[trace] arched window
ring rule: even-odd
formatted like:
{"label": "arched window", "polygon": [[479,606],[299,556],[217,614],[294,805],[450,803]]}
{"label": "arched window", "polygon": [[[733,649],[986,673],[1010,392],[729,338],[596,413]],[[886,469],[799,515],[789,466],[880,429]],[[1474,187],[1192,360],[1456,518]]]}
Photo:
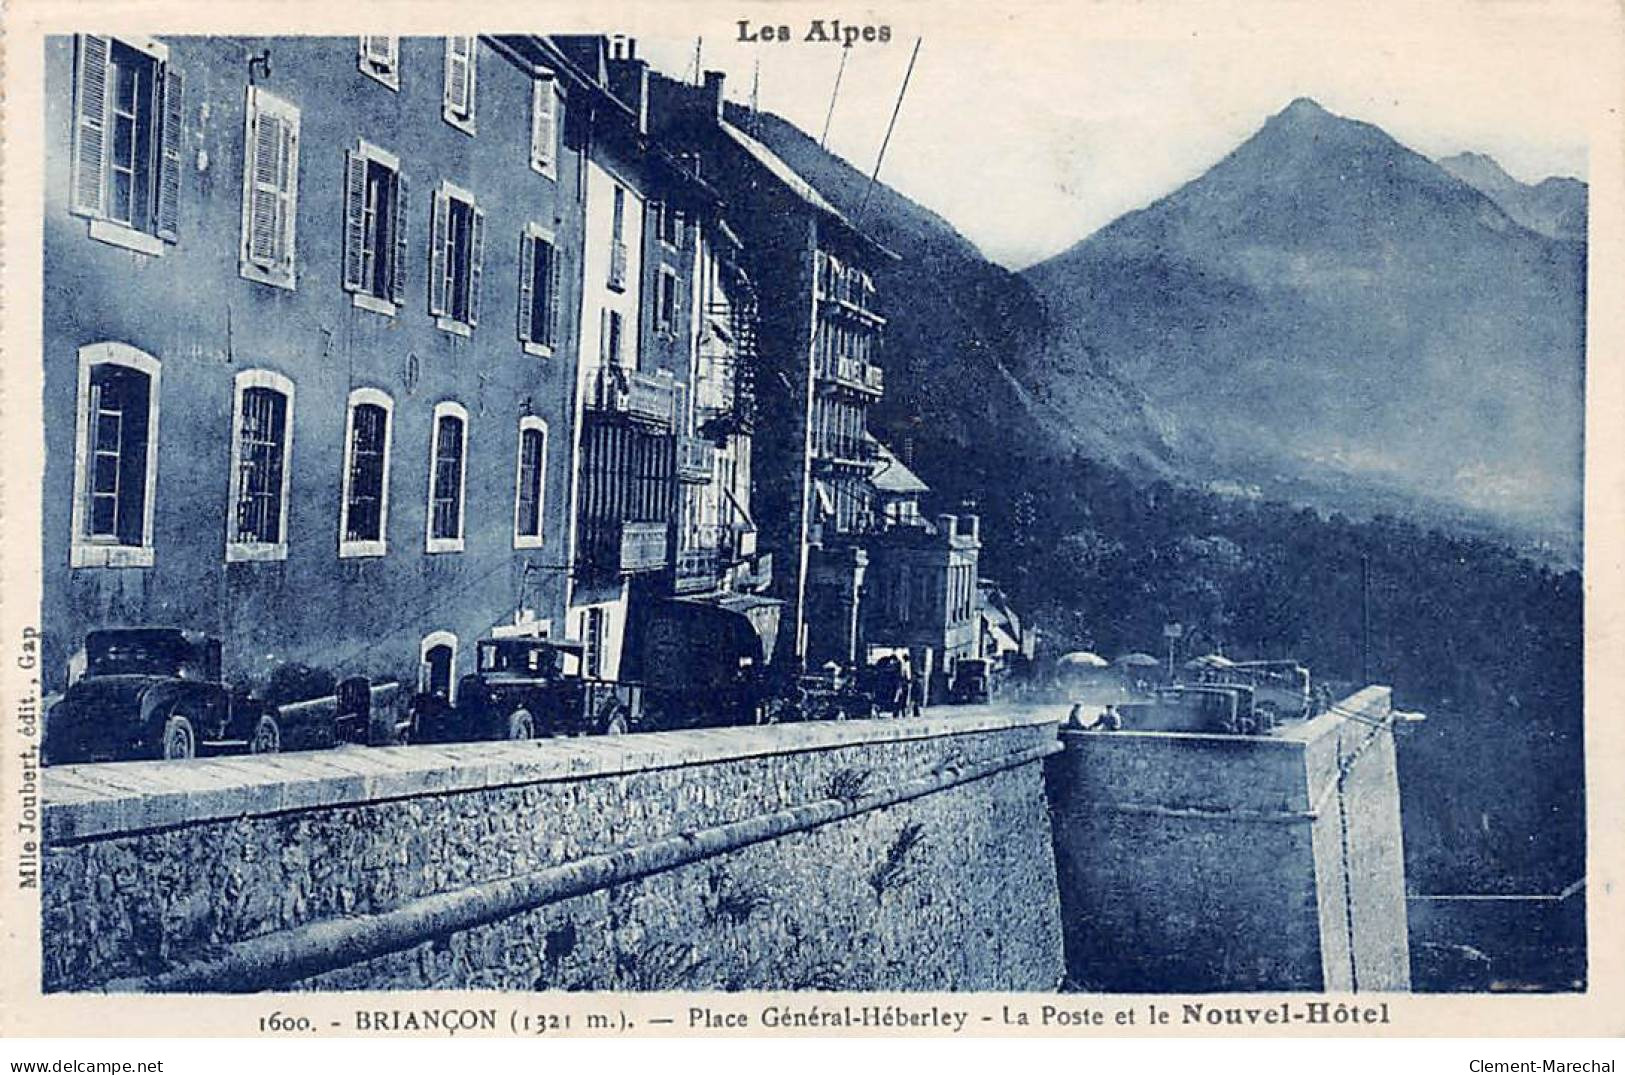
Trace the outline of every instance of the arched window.
{"label": "arched window", "polygon": [[516,486],[514,548],[538,548],[544,544],[545,485],[547,456],[547,427],[542,419],[530,415],[520,419],[519,429]]}
{"label": "arched window", "polygon": [[392,431],[393,400],[377,388],[357,388],[349,395],[345,440],[345,453],[342,489],[339,555],[343,557],[383,556],[386,552],[390,458]]}
{"label": "arched window", "polygon": [[424,637],[420,645],[419,691],[425,693],[437,694],[455,705],[457,680],[456,670],[458,642],[457,637],[449,631],[434,631]]}
{"label": "arched window", "polygon": [[79,348],[74,494],[71,515],[70,565],[74,567],[144,567],[153,564],[153,515],[156,479],[160,365],[157,359],[124,343],[102,342]]}
{"label": "arched window", "polygon": [[231,454],[230,491],[226,560],[233,561],[286,559],[287,552],[287,510],[293,418],[294,386],[290,379],[273,371],[255,369],[239,372],[235,379]]}
{"label": "arched window", "polygon": [[466,468],[467,410],[455,402],[443,401],[435,406],[431,445],[428,515],[427,551],[431,553],[460,552],[464,550],[464,488]]}

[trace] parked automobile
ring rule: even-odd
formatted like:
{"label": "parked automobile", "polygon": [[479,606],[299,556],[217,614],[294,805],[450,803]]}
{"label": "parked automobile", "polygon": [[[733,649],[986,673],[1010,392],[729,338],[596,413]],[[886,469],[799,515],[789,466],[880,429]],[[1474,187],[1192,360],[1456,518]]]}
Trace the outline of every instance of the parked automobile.
{"label": "parked automobile", "polygon": [[1194,681],[1200,684],[1245,686],[1254,689],[1257,707],[1271,724],[1283,720],[1307,719],[1318,712],[1309,671],[1294,660],[1230,661],[1194,670]]}
{"label": "parked automobile", "polygon": [[984,658],[964,658],[957,663],[949,691],[951,701],[962,704],[988,703],[992,701],[995,691],[992,660]]}
{"label": "parked automobile", "polygon": [[632,730],[641,717],[642,692],[637,686],[587,678],[580,673],[581,644],[534,638],[484,639],[476,644],[476,670],[459,681],[454,699],[437,692],[419,692],[412,700],[413,739],[422,743],[535,738],[539,736],[624,733]]}
{"label": "parked automobile", "polygon": [[350,717],[336,696],[295,700],[222,681],[220,640],[197,632],[168,627],[132,627],[90,631],[85,638],[85,670],[47,714],[43,750],[45,764],[147,759],[184,759],[208,752],[269,753],[291,748],[328,746],[337,740],[341,721]]}
{"label": "parked automobile", "polygon": [[1266,735],[1276,727],[1273,718],[1256,706],[1253,688],[1243,685],[1179,685],[1155,689],[1147,700],[1121,704],[1116,707],[1124,729],[1132,731],[1160,731],[1244,735]]}

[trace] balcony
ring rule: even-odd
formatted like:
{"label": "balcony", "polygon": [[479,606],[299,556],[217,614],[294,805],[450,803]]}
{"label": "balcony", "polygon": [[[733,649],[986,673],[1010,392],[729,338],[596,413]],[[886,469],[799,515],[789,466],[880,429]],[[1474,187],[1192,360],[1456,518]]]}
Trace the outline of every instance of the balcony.
{"label": "balcony", "polygon": [[827,384],[833,384],[867,394],[880,395],[884,394],[884,370],[880,367],[855,356],[839,355],[820,362],[817,370],[818,376]]}
{"label": "balcony", "polygon": [[586,527],[582,550],[584,567],[588,575],[635,574],[658,571],[666,567],[669,557],[667,523],[660,521],[636,521],[614,522],[607,521]]}
{"label": "balcony", "polygon": [[878,454],[874,443],[866,438],[837,435],[827,435],[814,445],[815,461],[834,466],[861,468],[867,472]]}
{"label": "balcony", "polygon": [[612,241],[607,285],[610,289],[620,292],[625,292],[626,286],[628,263],[628,248],[624,241],[617,239]]}
{"label": "balcony", "polygon": [[677,475],[680,481],[701,484],[709,482],[712,478],[715,447],[710,441],[697,437],[679,435],[676,440],[677,456],[676,465]]}
{"label": "balcony", "polygon": [[670,429],[676,413],[677,387],[669,372],[653,375],[614,366],[605,366],[597,371],[589,398],[589,409],[653,424],[663,429]]}
{"label": "balcony", "polygon": [[679,593],[692,593],[709,591],[718,585],[722,563],[721,550],[713,546],[683,550],[678,553],[674,577],[674,590]]}

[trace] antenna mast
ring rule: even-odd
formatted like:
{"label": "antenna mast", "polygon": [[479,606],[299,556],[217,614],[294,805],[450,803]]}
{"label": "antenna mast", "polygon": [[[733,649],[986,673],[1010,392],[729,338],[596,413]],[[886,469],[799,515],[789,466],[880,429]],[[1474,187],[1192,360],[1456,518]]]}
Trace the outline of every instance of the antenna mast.
{"label": "antenna mast", "polygon": [[834,110],[846,64],[851,51],[850,47],[842,49],[840,64],[835,81],[825,122],[819,144],[821,149],[826,146]]}
{"label": "antenna mast", "polygon": [[921,46],[922,38],[917,37],[883,141],[878,154],[876,162],[857,214],[857,223],[861,223],[878,176],[890,139],[892,135]]}

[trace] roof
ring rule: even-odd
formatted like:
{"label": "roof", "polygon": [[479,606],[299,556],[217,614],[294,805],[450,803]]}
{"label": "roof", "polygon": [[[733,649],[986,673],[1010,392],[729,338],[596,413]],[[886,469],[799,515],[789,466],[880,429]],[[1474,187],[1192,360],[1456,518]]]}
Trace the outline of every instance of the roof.
{"label": "roof", "polygon": [[723,119],[720,124],[722,130],[785,186],[815,209],[830,215],[850,227],[851,223],[809,183],[768,147]]}
{"label": "roof", "polygon": [[771,149],[724,119],[717,122],[722,132],[768,172],[775,179],[810,207],[829,217],[857,239],[884,258],[899,262],[901,257],[861,230],[804,178]]}
{"label": "roof", "polygon": [[869,439],[875,446],[880,464],[871,477],[871,483],[878,492],[894,496],[908,496],[929,492],[931,488],[916,475],[893,453],[883,444],[871,437]]}

